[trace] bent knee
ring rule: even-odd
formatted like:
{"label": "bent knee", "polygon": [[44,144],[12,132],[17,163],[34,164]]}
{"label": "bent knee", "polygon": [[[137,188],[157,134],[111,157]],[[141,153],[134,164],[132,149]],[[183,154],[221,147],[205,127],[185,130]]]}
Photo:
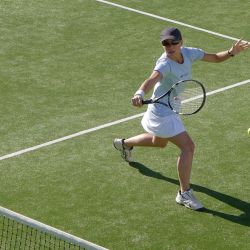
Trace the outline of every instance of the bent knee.
{"label": "bent knee", "polygon": [[166,142],[164,143],[158,144],[157,147],[164,148],[166,147],[167,143]]}
{"label": "bent knee", "polygon": [[195,145],[193,141],[191,139],[184,145],[183,150],[188,152],[194,154],[195,149]]}
{"label": "bent knee", "polygon": [[155,135],[152,139],[152,142],[155,147],[165,148],[167,144],[168,140],[164,138],[155,137]]}

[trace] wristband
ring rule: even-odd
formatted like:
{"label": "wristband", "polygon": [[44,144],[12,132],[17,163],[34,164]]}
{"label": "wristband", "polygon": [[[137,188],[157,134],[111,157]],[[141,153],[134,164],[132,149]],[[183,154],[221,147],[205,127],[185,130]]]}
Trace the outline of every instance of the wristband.
{"label": "wristband", "polygon": [[229,49],[228,51],[228,55],[232,57],[235,56],[232,52],[231,53]]}
{"label": "wristband", "polygon": [[134,96],[138,95],[142,97],[143,98],[144,98],[145,92],[142,90],[140,89],[136,91],[134,95]]}

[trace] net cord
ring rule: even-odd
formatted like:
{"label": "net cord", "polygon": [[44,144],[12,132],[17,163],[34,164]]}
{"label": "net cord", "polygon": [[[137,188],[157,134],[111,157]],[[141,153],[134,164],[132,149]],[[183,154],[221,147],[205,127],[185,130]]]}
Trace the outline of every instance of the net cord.
{"label": "net cord", "polygon": [[20,223],[31,227],[54,236],[70,243],[79,245],[79,246],[89,250],[107,250],[109,249],[100,246],[88,241],[82,239],[73,235],[67,233],[55,228],[35,220],[5,208],[0,206],[0,215],[2,215],[8,218],[18,222]]}

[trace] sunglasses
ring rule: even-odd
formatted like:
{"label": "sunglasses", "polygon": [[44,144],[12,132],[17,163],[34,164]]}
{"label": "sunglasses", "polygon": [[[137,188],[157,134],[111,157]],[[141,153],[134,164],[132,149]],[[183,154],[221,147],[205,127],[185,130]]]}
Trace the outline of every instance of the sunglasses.
{"label": "sunglasses", "polygon": [[163,42],[162,40],[162,45],[167,47],[172,45],[176,45],[180,43],[180,41],[170,41],[164,40]]}

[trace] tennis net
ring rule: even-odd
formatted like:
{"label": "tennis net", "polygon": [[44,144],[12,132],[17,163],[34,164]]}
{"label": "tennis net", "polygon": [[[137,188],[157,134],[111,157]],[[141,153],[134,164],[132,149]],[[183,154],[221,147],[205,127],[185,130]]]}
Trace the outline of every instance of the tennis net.
{"label": "tennis net", "polygon": [[37,250],[36,249],[48,250],[52,249],[77,250],[108,250],[105,248],[100,246],[67,233],[32,219],[7,209],[0,206],[0,250],[13,250],[18,249],[22,250],[31,249]]}

